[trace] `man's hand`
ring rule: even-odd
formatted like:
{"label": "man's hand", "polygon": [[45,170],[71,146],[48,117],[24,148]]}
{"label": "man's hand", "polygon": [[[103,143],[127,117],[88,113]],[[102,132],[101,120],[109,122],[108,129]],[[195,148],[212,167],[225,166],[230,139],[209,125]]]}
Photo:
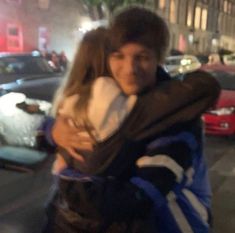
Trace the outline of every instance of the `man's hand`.
{"label": "man's hand", "polygon": [[69,153],[73,157],[77,160],[84,162],[84,158],[82,158],[88,154],[93,152],[93,142],[91,138],[83,126],[79,126],[74,123],[72,119],[61,115],[57,117],[55,123],[52,129],[52,135],[53,139],[57,145],[66,149]]}

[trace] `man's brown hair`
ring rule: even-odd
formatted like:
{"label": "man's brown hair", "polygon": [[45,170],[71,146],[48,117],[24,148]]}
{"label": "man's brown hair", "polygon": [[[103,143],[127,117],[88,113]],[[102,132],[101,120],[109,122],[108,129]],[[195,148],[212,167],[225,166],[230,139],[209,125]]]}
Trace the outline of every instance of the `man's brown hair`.
{"label": "man's brown hair", "polygon": [[163,62],[165,58],[168,49],[169,43],[169,32],[168,27],[163,19],[155,13],[147,9],[142,7],[132,6],[125,9],[116,14],[110,24],[110,37],[111,47],[113,51],[118,50],[123,44],[135,42],[143,45],[149,48],[154,50],[159,63],[160,62]]}

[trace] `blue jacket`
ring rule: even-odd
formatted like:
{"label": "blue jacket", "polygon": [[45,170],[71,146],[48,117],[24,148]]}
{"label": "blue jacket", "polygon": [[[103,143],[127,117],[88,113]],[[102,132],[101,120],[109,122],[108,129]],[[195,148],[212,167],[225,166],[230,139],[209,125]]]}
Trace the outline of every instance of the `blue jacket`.
{"label": "blue jacket", "polygon": [[[200,128],[196,124],[191,126],[192,129],[187,130],[187,126],[182,130],[176,131],[170,134],[157,139],[150,143],[149,148],[149,152],[150,156],[140,158],[138,163],[141,175],[130,179],[133,183],[144,190],[154,203],[153,214],[156,228],[156,232],[167,233],[196,233],[200,232],[203,233],[209,232],[210,224],[210,209],[211,191],[208,179],[208,174],[206,164],[202,152],[202,139],[200,135]],[[159,177],[164,177],[164,181],[159,181],[150,177],[156,177],[156,172]],[[195,135],[195,126],[198,131]]]}
{"label": "blue jacket", "polygon": [[[188,124],[178,125],[163,133],[163,136],[151,141],[148,145],[146,152],[144,156],[138,155],[134,167],[130,167],[130,171],[119,177],[111,176],[95,176],[82,174],[70,169],[63,171],[60,175],[58,182],[59,191],[58,189],[57,197],[53,203],[54,208],[54,221],[53,226],[56,230],[51,232],[56,232],[63,222],[64,232],[71,228],[75,232],[81,232],[86,229],[89,232],[119,232],[114,226],[115,224],[123,227],[122,232],[135,232],[156,233],[205,233],[209,232],[210,226],[210,204],[211,194],[206,165],[202,152],[202,143],[197,122],[188,122]],[[70,220],[72,215],[75,220],[72,224]],[[138,146],[134,148],[140,151]],[[116,171],[120,168],[116,166]],[[194,131],[196,127],[198,132]],[[121,162],[125,163],[126,159]],[[135,152],[131,155],[135,156]]]}

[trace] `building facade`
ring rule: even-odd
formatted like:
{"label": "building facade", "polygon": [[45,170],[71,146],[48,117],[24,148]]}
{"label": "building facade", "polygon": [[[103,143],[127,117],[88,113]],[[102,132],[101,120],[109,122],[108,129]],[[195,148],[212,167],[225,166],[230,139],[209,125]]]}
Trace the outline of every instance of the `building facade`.
{"label": "building facade", "polygon": [[46,50],[50,51],[54,50],[58,52],[64,50],[69,57],[73,56],[79,35],[79,27],[86,16],[86,10],[80,1],[72,0],[0,0],[0,52],[16,52],[31,51],[35,49]]}
{"label": "building facade", "polygon": [[207,53],[216,52],[221,48],[228,50],[235,51],[235,0],[155,0],[154,3],[156,11],[165,18],[169,25],[171,33],[171,48],[179,50],[183,52],[199,54],[197,53]]}
{"label": "building facade", "polygon": [[[47,50],[51,51],[54,50],[58,52],[64,50],[69,58],[72,58],[76,46],[83,32],[89,29],[91,20],[88,16],[90,12],[82,2],[78,0],[0,0],[0,52],[15,52],[30,51],[34,49]],[[187,53],[206,53],[217,52],[219,48],[235,51],[235,0],[148,0],[147,5],[155,9],[168,23],[171,33],[171,48]]]}

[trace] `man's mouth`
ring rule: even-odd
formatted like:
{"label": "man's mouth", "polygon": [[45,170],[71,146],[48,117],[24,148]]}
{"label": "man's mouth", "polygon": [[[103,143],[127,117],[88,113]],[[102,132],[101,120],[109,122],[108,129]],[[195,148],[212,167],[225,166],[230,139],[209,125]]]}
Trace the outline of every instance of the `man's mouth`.
{"label": "man's mouth", "polygon": [[138,78],[136,77],[126,77],[126,79],[125,79],[127,84],[131,84],[129,85],[133,84],[132,85],[137,83],[138,82]]}

